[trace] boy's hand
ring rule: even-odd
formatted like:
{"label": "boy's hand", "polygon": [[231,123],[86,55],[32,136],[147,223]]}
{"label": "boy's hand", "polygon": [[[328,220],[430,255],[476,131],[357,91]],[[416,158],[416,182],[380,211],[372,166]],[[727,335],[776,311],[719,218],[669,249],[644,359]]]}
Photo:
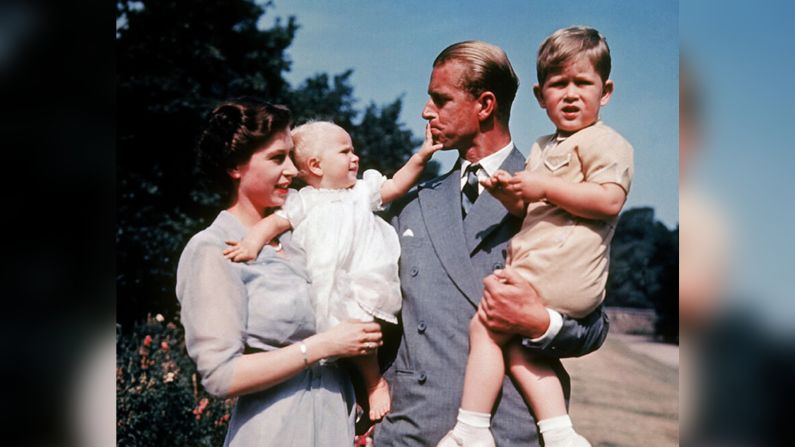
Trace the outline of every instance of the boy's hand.
{"label": "boy's hand", "polygon": [[512,178],[510,174],[502,170],[497,170],[491,177],[480,180],[481,185],[491,193],[494,197],[500,201],[511,214],[520,217],[524,216],[525,203],[520,194],[510,188],[509,180]]}
{"label": "boy's hand", "polygon": [[546,199],[546,176],[538,173],[531,173],[527,171],[521,171],[508,180],[508,189],[515,193],[520,195],[526,202],[536,202]]}
{"label": "boy's hand", "polygon": [[244,262],[256,259],[259,250],[258,250],[256,246],[245,239],[239,242],[230,240],[224,242],[231,247],[223,250],[224,257],[235,262]]}
{"label": "boy's hand", "polygon": [[423,144],[417,154],[421,157],[423,163],[427,163],[430,159],[434,153],[443,148],[443,144],[433,144],[432,133],[431,135],[430,125],[426,123],[425,134],[425,138]]}

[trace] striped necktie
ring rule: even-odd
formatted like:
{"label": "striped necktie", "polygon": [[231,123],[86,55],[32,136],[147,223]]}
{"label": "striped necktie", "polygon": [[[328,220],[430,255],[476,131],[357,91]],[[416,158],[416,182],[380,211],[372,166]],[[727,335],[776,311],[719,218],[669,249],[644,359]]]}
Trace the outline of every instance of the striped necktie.
{"label": "striped necktie", "polygon": [[465,217],[469,212],[472,206],[477,199],[479,190],[477,172],[481,168],[479,164],[473,164],[466,168],[466,181],[462,189],[462,216]]}

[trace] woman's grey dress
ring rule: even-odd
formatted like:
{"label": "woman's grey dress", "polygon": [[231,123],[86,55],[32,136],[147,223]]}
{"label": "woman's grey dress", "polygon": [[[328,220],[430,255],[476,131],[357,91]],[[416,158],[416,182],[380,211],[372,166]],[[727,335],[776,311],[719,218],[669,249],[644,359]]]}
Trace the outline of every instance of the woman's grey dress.
{"label": "woman's grey dress", "polygon": [[[177,275],[177,295],[181,305],[181,318],[184,326],[188,353],[196,363],[205,389],[213,395],[227,398],[233,369],[246,348],[267,351],[283,347],[305,339],[315,333],[315,316],[310,302],[308,274],[304,267],[304,254],[290,242],[290,233],[280,237],[285,251],[278,253],[271,247],[265,247],[256,260],[248,263],[234,263],[222,257],[226,240],[241,240],[247,231],[233,214],[223,210],[210,226],[193,237],[181,255]],[[282,383],[264,391],[240,396],[232,412],[225,446],[298,446],[336,447],[352,445],[354,434],[354,392],[347,373],[333,363],[315,365]]]}

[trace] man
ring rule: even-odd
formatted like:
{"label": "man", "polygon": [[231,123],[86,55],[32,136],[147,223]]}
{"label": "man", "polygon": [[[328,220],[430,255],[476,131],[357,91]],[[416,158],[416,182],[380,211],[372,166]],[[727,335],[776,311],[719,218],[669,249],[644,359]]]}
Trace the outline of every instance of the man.
{"label": "man", "polygon": [[[521,219],[511,216],[504,207],[477,183],[477,177],[487,177],[499,168],[514,173],[523,169],[525,159],[513,145],[508,125],[510,110],[519,82],[503,50],[491,44],[470,40],[445,48],[434,61],[428,92],[430,97],[421,115],[428,120],[435,143],[442,143],[445,150],[457,150],[461,158],[451,172],[419,185],[389,210],[401,242],[400,276],[403,293],[402,326],[393,339],[392,349],[382,349],[390,363],[384,375],[392,386],[392,411],[376,429],[377,446],[434,446],[454,424],[459,407],[467,359],[469,322],[477,310],[483,322],[492,330],[520,334],[527,349],[544,352],[552,357],[582,356],[598,348],[605,339],[609,324],[601,308],[582,320],[572,320],[545,308],[532,287],[508,269],[498,277],[491,272],[503,268],[508,242],[521,226]],[[539,445],[534,419],[510,379],[506,379],[490,426],[499,447]],[[568,376],[558,362],[559,377],[568,391]]]}

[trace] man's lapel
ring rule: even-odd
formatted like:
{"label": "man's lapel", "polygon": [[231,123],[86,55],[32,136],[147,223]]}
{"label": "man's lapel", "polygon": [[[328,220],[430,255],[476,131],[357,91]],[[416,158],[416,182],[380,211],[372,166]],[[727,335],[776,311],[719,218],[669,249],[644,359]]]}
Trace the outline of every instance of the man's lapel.
{"label": "man's lapel", "polygon": [[461,212],[460,169],[454,170],[435,181],[420,188],[418,194],[420,207],[425,225],[432,245],[446,272],[456,285],[471,303],[476,306],[482,294],[482,279],[476,275],[471,262],[464,234]]}
{"label": "man's lapel", "polygon": [[[505,207],[485,189],[478,197],[467,216],[463,221],[463,226],[466,246],[470,255],[474,253],[480,245],[509,215]],[[523,169],[525,160],[521,153],[514,147],[508,156],[499,168],[513,174]]]}

